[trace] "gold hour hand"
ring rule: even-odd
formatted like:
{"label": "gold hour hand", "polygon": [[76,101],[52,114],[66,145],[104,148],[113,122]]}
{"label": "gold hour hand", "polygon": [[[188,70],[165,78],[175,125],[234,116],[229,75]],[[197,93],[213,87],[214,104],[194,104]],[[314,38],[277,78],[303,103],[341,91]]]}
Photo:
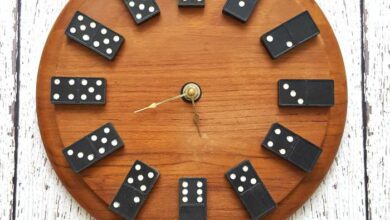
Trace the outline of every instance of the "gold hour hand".
{"label": "gold hour hand", "polygon": [[193,117],[193,121],[197,129],[199,135],[201,138],[200,123],[200,117],[197,111],[195,105],[195,101],[193,96],[191,99],[192,103],[194,116]]}
{"label": "gold hour hand", "polygon": [[136,113],[142,112],[149,109],[154,109],[158,107],[158,106],[163,104],[174,100],[179,99],[185,96],[187,94],[180,94],[182,95],[175,96],[165,100],[155,103],[153,103],[146,107],[135,111],[133,112]]}

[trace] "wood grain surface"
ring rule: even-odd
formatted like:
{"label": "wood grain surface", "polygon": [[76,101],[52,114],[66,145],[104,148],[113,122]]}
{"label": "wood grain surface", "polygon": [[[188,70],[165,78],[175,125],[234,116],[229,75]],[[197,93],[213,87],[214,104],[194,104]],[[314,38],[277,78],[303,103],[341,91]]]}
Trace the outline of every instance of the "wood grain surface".
{"label": "wood grain surface", "polygon": [[389,158],[390,152],[390,139],[389,135],[390,127],[390,75],[390,44],[388,40],[390,36],[389,28],[390,16],[390,1],[380,0],[374,3],[369,1],[365,1],[364,28],[364,40],[366,49],[364,55],[366,61],[364,71],[364,88],[365,101],[364,105],[365,115],[365,143],[367,151],[367,170],[368,183],[367,188],[368,211],[370,219],[388,219],[390,215],[390,195],[389,191],[390,181],[390,162]]}
{"label": "wood grain surface", "polygon": [[[13,204],[14,186],[13,181],[15,177],[15,130],[15,121],[17,116],[15,115],[16,95],[17,88],[16,61],[14,58],[17,52],[17,30],[17,5],[16,1],[12,0],[3,3],[0,9],[0,74],[0,147],[0,219],[6,219],[13,215]],[[8,21],[7,17],[11,18]]]}
{"label": "wood grain surface", "polygon": [[[177,189],[178,178],[185,176],[205,176],[209,183],[208,214],[210,219],[247,218],[246,213],[223,177],[224,172],[246,158],[251,160],[279,206],[268,218],[275,219],[285,218],[298,208],[313,192],[327,171],[337,151],[343,130],[346,113],[346,86],[343,62],[332,30],[314,2],[261,1],[261,10],[256,10],[250,22],[245,25],[221,14],[222,2],[208,3],[208,7],[203,10],[179,10],[176,5],[168,2],[159,3],[161,10],[168,12],[140,27],[135,26],[130,19],[118,21],[127,11],[122,2],[113,2],[107,5],[105,1],[71,1],[58,19],[48,39],[42,58],[37,85],[37,109],[41,133],[49,157],[57,173],[72,195],[93,215],[100,219],[112,219],[116,217],[107,208],[133,162],[139,158],[157,168],[162,175],[140,214],[139,219],[173,219],[177,218]],[[309,176],[264,150],[259,145],[273,122],[281,122],[316,144],[324,148],[316,170]],[[127,146],[78,176],[71,171],[62,154],[62,149],[107,121],[113,122]],[[128,40],[114,62],[104,60],[77,44],[66,39],[63,32],[76,10],[80,10],[125,36]],[[321,31],[321,35],[277,61],[272,61],[258,41],[259,35],[307,9],[310,11]],[[330,78],[335,80],[336,105],[332,109],[316,108],[299,108],[282,109],[277,106],[277,81],[282,78]],[[89,76],[106,77],[108,81],[108,102],[105,107],[83,106],[53,106],[50,102],[50,78],[55,75],[68,76]],[[197,106],[201,119],[202,138],[199,138],[191,119],[191,106],[183,102],[175,102],[156,110],[134,115],[132,111],[155,101],[176,95],[183,84],[193,80],[202,86],[203,96]],[[102,10],[116,12],[102,17]]]}
{"label": "wood grain surface", "polygon": [[[380,142],[381,138],[390,132],[386,127],[367,125],[367,121],[362,119],[362,112],[370,118],[382,118],[386,111],[367,111],[362,109],[362,102],[367,94],[374,90],[378,93],[382,93],[384,97],[376,98],[373,94],[369,106],[374,109],[382,109],[385,104],[386,91],[378,91],[379,85],[389,83],[382,73],[388,73],[389,67],[385,65],[382,54],[387,54],[388,42],[380,38],[390,31],[383,15],[388,6],[386,1],[341,0],[337,1],[316,0],[333,27],[343,54],[348,81],[349,103],[348,118],[342,144],[330,171],[316,192],[301,209],[297,211],[291,219],[378,219],[378,215],[384,218],[389,216],[390,209],[385,200],[389,184],[384,180],[389,179],[389,172],[385,172],[383,164],[373,159],[382,157],[385,162],[388,157],[388,146]],[[67,2],[66,0],[51,1],[45,0],[15,1],[5,1],[1,8],[0,19],[0,53],[2,57],[0,67],[2,95],[0,99],[1,107],[1,119],[14,117],[15,121],[1,122],[0,131],[2,147],[0,157],[0,197],[0,219],[91,219],[87,212],[79,206],[64,188],[48,162],[41,140],[35,118],[35,81],[41,53],[48,34],[56,18]],[[369,130],[376,129],[368,137],[378,142],[372,144],[366,161],[363,157],[367,146],[363,143],[364,129]],[[365,191],[367,180],[363,177],[366,171],[370,180],[370,189],[369,194]],[[4,92],[8,94],[22,93],[21,101],[8,95],[3,96]],[[15,86],[11,86],[13,80],[3,81],[12,75]],[[16,100],[13,108],[9,109],[12,98]],[[17,136],[9,135],[13,126]],[[18,169],[13,170],[15,156]],[[13,46],[4,46],[11,44],[5,42],[15,42]],[[10,63],[14,63],[15,68],[10,68]],[[15,188],[13,199],[11,188]],[[364,202],[369,195],[370,202]],[[16,47],[19,41],[22,48]],[[371,81],[375,73],[376,79]],[[372,83],[366,85],[368,79]],[[15,33],[19,27],[20,33]],[[362,43],[362,36],[366,37]]]}

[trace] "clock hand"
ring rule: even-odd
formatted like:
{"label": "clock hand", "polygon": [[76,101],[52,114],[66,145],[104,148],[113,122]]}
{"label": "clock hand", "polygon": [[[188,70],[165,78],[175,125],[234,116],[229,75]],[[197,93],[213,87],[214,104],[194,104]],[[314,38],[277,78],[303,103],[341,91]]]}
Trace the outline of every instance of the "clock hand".
{"label": "clock hand", "polygon": [[150,104],[150,105],[144,108],[134,111],[134,113],[138,113],[149,109],[154,109],[158,107],[160,105],[174,100],[179,99],[187,95],[186,93],[182,93],[184,94],[180,94],[180,95],[169,98],[160,102]]}
{"label": "clock hand", "polygon": [[193,121],[197,129],[199,135],[201,138],[201,133],[199,123],[200,125],[200,117],[196,109],[195,103],[195,99],[197,94],[195,89],[193,88],[189,88],[186,92],[185,90],[186,97],[191,99],[191,101],[193,109]]}
{"label": "clock hand", "polygon": [[200,127],[199,123],[200,125],[200,117],[197,111],[195,105],[195,101],[193,96],[191,99],[191,103],[192,102],[194,117],[193,115],[193,121],[197,129],[199,136],[202,137],[201,134]]}
{"label": "clock hand", "polygon": [[181,91],[182,94],[170,98],[162,101],[161,102],[153,103],[146,107],[138,110],[134,111],[134,113],[138,113],[149,109],[154,109],[158,107],[160,105],[180,98],[186,99],[184,100],[188,102],[190,101],[192,105],[193,113],[193,122],[195,125],[197,129],[199,136],[202,137],[200,129],[200,117],[197,111],[196,107],[195,102],[199,100],[201,96],[201,90],[199,86],[197,84],[193,83],[186,83],[188,84],[184,85]]}

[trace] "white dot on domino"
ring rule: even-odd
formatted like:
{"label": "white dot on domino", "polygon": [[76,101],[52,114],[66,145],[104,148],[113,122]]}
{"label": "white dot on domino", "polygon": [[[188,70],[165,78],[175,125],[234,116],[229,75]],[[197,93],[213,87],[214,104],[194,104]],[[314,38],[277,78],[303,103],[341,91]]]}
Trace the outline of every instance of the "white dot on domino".
{"label": "white dot on domino", "polygon": [[120,207],[120,203],[116,201],[113,203],[113,207],[115,208],[119,208]]}
{"label": "white dot on domino", "polygon": [[98,102],[99,101],[102,99],[101,95],[96,95],[95,98]]}
{"label": "white dot on domino", "polygon": [[85,41],[89,41],[90,39],[89,35],[83,35],[83,40]]}
{"label": "white dot on domino", "polygon": [[250,181],[252,185],[255,185],[257,182],[258,181],[254,178],[253,177]]}
{"label": "white dot on domino", "polygon": [[293,90],[290,92],[290,96],[292,97],[296,97],[296,92],[297,91]]}
{"label": "white dot on domino", "polygon": [[68,97],[69,100],[73,100],[74,99],[74,95],[73,94],[69,94]]}
{"label": "white dot on domino", "polygon": [[96,135],[92,135],[91,138],[91,140],[95,142],[97,140],[97,136]]}
{"label": "white dot on domino", "polygon": [[56,101],[57,100],[61,97],[60,96],[58,93],[54,93],[56,94],[53,94],[53,97]]}
{"label": "white dot on domino", "polygon": [[82,94],[80,98],[82,99],[80,100],[86,100],[87,99],[87,95],[86,94]]}
{"label": "white dot on domino", "polygon": [[74,79],[70,79],[68,82],[70,86],[73,86],[75,84],[75,80]]}
{"label": "white dot on domino", "polygon": [[94,159],[94,155],[93,154],[89,154],[91,155],[88,155],[87,159],[90,161],[92,161]]}
{"label": "white dot on domino", "polygon": [[274,38],[272,37],[274,36],[268,35],[266,39],[267,39],[268,42],[273,42]]}
{"label": "white dot on domino", "polygon": [[88,80],[84,79],[83,78],[81,82],[83,86],[86,86],[88,84]]}

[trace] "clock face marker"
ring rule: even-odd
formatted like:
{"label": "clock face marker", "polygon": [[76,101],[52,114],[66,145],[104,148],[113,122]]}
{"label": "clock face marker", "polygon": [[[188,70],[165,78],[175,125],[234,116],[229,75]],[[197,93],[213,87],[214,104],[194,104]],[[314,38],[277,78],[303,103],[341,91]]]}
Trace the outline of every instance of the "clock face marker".
{"label": "clock face marker", "polygon": [[258,219],[265,215],[271,211],[276,208],[276,204],[265,186],[256,172],[256,171],[250,162],[251,161],[245,160],[225,173],[226,178],[241,201],[244,205],[252,219]]}
{"label": "clock face marker", "polygon": [[[134,164],[129,172],[111,203],[109,209],[126,219],[136,219],[137,216],[148,196],[151,192],[159,177],[158,171],[152,167],[138,160]],[[152,178],[143,178],[146,176],[150,177]],[[119,207],[118,204],[122,204]]]}
{"label": "clock face marker", "polygon": [[124,4],[125,4],[129,12],[133,18],[134,22],[138,25],[145,22],[150,19],[154,17],[160,13],[160,9],[156,1],[154,0],[124,0]]}
{"label": "clock face marker", "polygon": [[[86,47],[109,60],[113,60],[120,49],[125,39],[119,34],[107,27],[84,14],[78,11],[77,11],[73,17],[65,33],[67,37],[80,44]],[[109,40],[115,38],[115,40],[111,41]],[[84,19],[79,19],[81,17]]]}
{"label": "clock face marker", "polygon": [[205,7],[205,1],[207,0],[178,0],[178,5],[179,7],[183,7],[200,8]]}
{"label": "clock face marker", "polygon": [[[70,77],[66,77],[54,76],[51,80],[51,100],[52,104],[59,105],[104,105],[106,102],[106,80],[103,78]],[[100,99],[94,99],[93,96],[100,96]],[[95,86],[98,82],[101,86]]]}
{"label": "clock face marker", "polygon": [[335,100],[334,81],[325,79],[324,80],[314,79],[316,80],[306,79],[296,80],[286,79],[282,79],[278,81],[278,102],[279,106],[284,107],[323,107],[321,108],[331,107],[335,104]]}
{"label": "clock face marker", "polygon": [[261,37],[261,41],[265,47],[272,59],[276,59],[283,55],[292,50],[296,47],[302,44],[315,37],[320,33],[319,29],[308,11],[306,11],[298,15],[285,22],[277,27],[266,33]]}
{"label": "clock face marker", "polygon": [[224,13],[229,15],[240,21],[244,23],[248,21],[251,15],[256,7],[258,0],[227,0],[223,9]]}
{"label": "clock face marker", "polygon": [[313,169],[323,150],[298,135],[286,128],[280,124],[276,123],[271,126],[271,127],[267,135],[264,140],[262,145],[265,149],[269,150],[278,156],[288,161],[306,172],[311,172]]}
{"label": "clock face marker", "polygon": [[[91,133],[63,150],[63,154],[73,170],[78,173],[89,167],[93,165],[97,162],[107,157],[112,153],[124,146],[124,144],[122,140],[111,123],[108,123],[103,126],[99,128]],[[114,147],[111,143],[113,141],[107,142],[110,140],[115,140],[116,144]],[[109,133],[105,132],[109,131]]]}
{"label": "clock face marker", "polygon": [[179,220],[207,220],[207,178],[180,178],[179,181],[179,187],[178,191],[179,195]]}

